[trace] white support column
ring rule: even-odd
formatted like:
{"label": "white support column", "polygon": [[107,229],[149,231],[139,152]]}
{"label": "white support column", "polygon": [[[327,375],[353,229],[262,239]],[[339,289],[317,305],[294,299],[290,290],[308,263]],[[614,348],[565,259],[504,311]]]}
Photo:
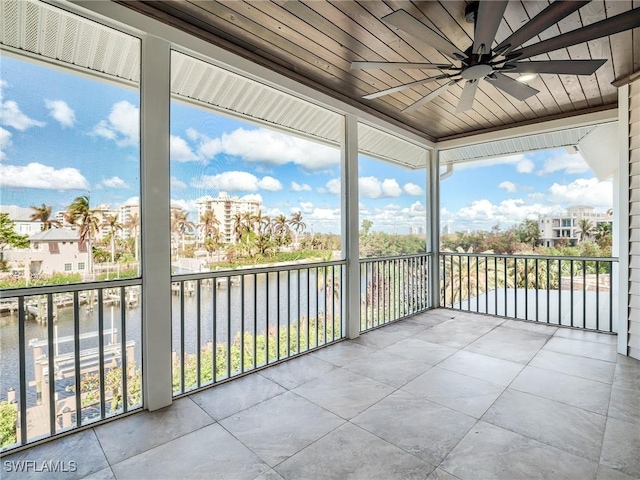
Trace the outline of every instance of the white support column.
{"label": "white support column", "polygon": [[170,253],[170,194],[169,133],[170,111],[170,44],[164,40],[146,35],[142,40],[141,75],[141,217],[143,300],[142,304],[143,386],[144,408],[155,410],[172,404],[171,346],[171,276]]}
{"label": "white support column", "polygon": [[346,333],[348,338],[353,339],[358,337],[360,332],[360,274],[359,251],[359,204],[358,181],[358,124],[356,115],[346,114],[345,119],[345,142],[343,148],[343,169],[342,196],[343,226],[343,250],[346,256],[346,317]]}
{"label": "white support column", "polygon": [[613,223],[614,227],[613,236],[612,255],[619,258],[618,264],[613,264],[613,278],[611,288],[613,288],[614,330],[617,334],[617,350],[619,354],[628,355],[629,301],[629,185],[629,85],[623,85],[618,90],[618,106],[619,150],[618,169],[614,176],[614,197],[613,210],[614,214]]}
{"label": "white support column", "polygon": [[435,149],[431,153],[428,171],[427,172],[427,200],[429,204],[427,211],[427,227],[429,230],[427,240],[427,251],[432,253],[430,269],[430,278],[431,302],[430,307],[435,308],[440,307],[440,274],[439,270],[440,266],[439,257],[440,233],[440,219],[439,215],[440,209],[440,193],[439,150]]}

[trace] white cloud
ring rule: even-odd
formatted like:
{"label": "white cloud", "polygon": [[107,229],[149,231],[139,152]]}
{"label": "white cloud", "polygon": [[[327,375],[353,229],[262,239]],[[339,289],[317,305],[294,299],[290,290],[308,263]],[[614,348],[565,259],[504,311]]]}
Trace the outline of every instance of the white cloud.
{"label": "white cloud", "polygon": [[102,185],[109,188],[128,188],[128,186],[124,180],[117,176],[113,177],[105,180],[103,180]]}
{"label": "white cloud", "polygon": [[282,190],[282,186],[280,181],[270,176],[266,176],[259,180],[257,184],[259,188],[264,190],[273,192]]}
{"label": "white cloud", "polygon": [[101,121],[94,127],[93,134],[114,141],[119,146],[123,147],[137,145],[139,140],[139,108],[126,101],[121,101],[114,104],[107,119]]}
{"label": "white cloud", "polygon": [[341,183],[340,179],[336,178],[336,179],[329,180],[326,184],[326,189],[320,190],[318,190],[322,193],[326,193],[327,192],[331,194],[338,195],[340,194],[341,190]]}
{"label": "white cloud", "polygon": [[[171,199],[170,203],[172,207],[177,207],[182,209],[188,212],[197,212],[198,208],[195,200],[175,199]],[[196,217],[192,217],[192,219],[194,218]]]}
{"label": "white cloud", "polygon": [[260,189],[271,191],[277,191],[283,188],[280,182],[272,177],[267,176],[260,179],[251,173],[242,171],[230,171],[210,176],[204,174],[200,179],[193,182],[192,186],[200,188],[212,188],[220,191],[241,192],[254,192]]}
{"label": "white cloud", "polygon": [[597,178],[584,179],[580,178],[568,184],[564,185],[555,183],[549,188],[550,200],[554,202],[568,206],[575,205],[583,205],[606,209],[612,207],[613,197],[613,184],[609,181],[600,182]]}
{"label": "white cloud", "polygon": [[536,172],[540,175],[562,171],[566,174],[578,174],[588,172],[590,168],[579,153],[573,154],[569,154],[565,151],[562,151],[557,154],[545,160],[543,167]]}
{"label": "white cloud", "polygon": [[16,102],[8,100],[9,101],[0,101],[0,124],[11,127],[17,130],[23,131],[35,126],[39,127],[43,127],[46,123],[30,118],[22,112]]}
{"label": "white cloud", "polygon": [[294,181],[291,182],[290,190],[294,192],[311,191],[312,191],[312,189],[309,185],[304,183],[300,184]]}
{"label": "white cloud", "polygon": [[529,159],[525,158],[523,159],[517,163],[516,167],[516,171],[520,173],[532,173],[535,167],[535,164]]}
{"label": "white cloud", "polygon": [[12,145],[11,138],[11,132],[0,127],[0,160],[3,160],[7,158],[5,150]]}
{"label": "white cloud", "polygon": [[251,201],[255,201],[261,203],[263,202],[262,196],[259,194],[247,194],[239,198],[243,199],[241,200]]}
{"label": "white cloud", "polygon": [[174,176],[170,176],[170,188],[173,189],[183,189],[187,188],[187,187],[186,183],[185,183]]}
{"label": "white cloud", "polygon": [[[370,176],[368,177],[359,177],[359,193],[362,198],[369,198],[373,199],[378,198],[391,198],[400,196],[403,192],[396,179],[385,179],[381,182],[377,177]],[[415,187],[420,188],[416,184]],[[409,187],[410,191],[413,187]]]}
{"label": "white cloud", "polygon": [[403,193],[396,179],[386,179],[381,183],[382,195],[384,197],[398,197]]}
{"label": "white cloud", "polygon": [[191,148],[183,138],[174,135],[170,135],[170,159],[173,161],[183,162],[192,161],[197,159],[197,157]]}
{"label": "white cloud", "polygon": [[405,184],[403,188],[404,192],[408,194],[409,195],[417,196],[422,195],[424,194],[424,190],[420,186],[410,182]]}
{"label": "white cloud", "polygon": [[381,196],[382,192],[380,181],[376,177],[371,176],[367,177],[359,177],[358,182],[359,194],[361,198],[377,198]]}
{"label": "white cloud", "polygon": [[140,204],[140,200],[138,196],[134,196],[127,199],[123,204],[124,205],[138,205]]}
{"label": "white cloud", "polygon": [[48,110],[49,108],[49,115],[57,121],[64,127],[72,127],[75,122],[75,114],[74,110],[70,108],[66,102],[61,100],[45,100],[45,105]]}
{"label": "white cloud", "polygon": [[0,164],[0,186],[10,188],[27,188],[61,190],[86,190],[90,187],[87,181],[80,171],[74,168],[63,168],[57,170],[53,167],[34,162],[24,166],[6,165]]}
{"label": "white cloud", "polygon": [[517,189],[516,185],[512,182],[508,181],[503,181],[497,186],[500,188],[510,193],[514,193],[518,190]]}
{"label": "white cloud", "polygon": [[297,165],[308,171],[317,171],[326,170],[340,164],[340,150],[289,135],[260,128],[249,130],[240,128],[230,133],[224,133],[221,137],[212,139],[192,129],[188,130],[187,134],[190,139],[199,141],[198,153],[202,158],[209,159],[220,153],[237,156],[248,162],[259,163],[269,166],[278,166],[290,163]]}

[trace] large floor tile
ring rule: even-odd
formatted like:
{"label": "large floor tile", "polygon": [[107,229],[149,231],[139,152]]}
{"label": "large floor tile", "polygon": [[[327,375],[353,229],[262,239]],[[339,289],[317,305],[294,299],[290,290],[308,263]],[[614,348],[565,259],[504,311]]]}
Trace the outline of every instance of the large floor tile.
{"label": "large floor tile", "polygon": [[289,360],[261,371],[261,375],[287,389],[292,389],[325,374],[337,367],[336,366],[310,355],[303,355],[301,357]]}
{"label": "large floor tile", "polygon": [[611,468],[622,472],[636,478],[640,478],[640,427],[637,423],[625,422],[609,417],[607,421],[602,450],[601,463]]}
{"label": "large floor tile", "polygon": [[539,334],[547,336],[553,336],[557,332],[558,328],[547,324],[542,322],[536,322],[517,320],[505,320],[500,326]]}
{"label": "large floor tile", "polygon": [[459,351],[442,362],[437,366],[439,367],[502,386],[508,386],[518,373],[525,367],[521,364],[462,350]]}
{"label": "large floor tile", "polygon": [[190,398],[211,416],[217,420],[220,420],[265,400],[285,392],[285,389],[268,379],[255,373],[229,382],[191,395]]}
{"label": "large floor tile", "polygon": [[465,350],[517,363],[526,364],[533,358],[548,340],[547,336],[526,331],[499,326],[494,329],[482,337],[465,347]]}
{"label": "large floor tile", "polygon": [[425,363],[431,365],[435,365],[444,359],[455,353],[457,349],[443,345],[432,343],[414,338],[408,338],[400,341],[384,349],[383,351]]}
{"label": "large floor tile", "polygon": [[531,479],[592,480],[596,479],[598,464],[594,462],[507,430],[482,422],[478,422],[439,467],[463,480],[488,479],[508,480]]}
{"label": "large floor tile", "polygon": [[619,355],[617,355],[617,362],[614,374],[614,386],[626,388],[631,388],[640,391],[640,361],[632,358]]}
{"label": "large floor tile", "polygon": [[210,479],[215,478],[241,480],[251,480],[269,469],[265,463],[219,425],[215,424],[206,427],[116,464],[112,468],[118,480],[131,480],[194,479]]}
{"label": "large floor tile", "polygon": [[358,359],[342,368],[348,370],[396,388],[401,386],[431,368],[431,365],[401,356],[392,354],[382,350]]}
{"label": "large floor tile", "polygon": [[426,330],[431,327],[425,324],[414,322],[409,322],[405,320],[401,320],[380,328],[386,333],[405,338],[411,337]]}
{"label": "large floor tile", "polygon": [[606,417],[550,400],[508,389],[500,397],[483,416],[482,420],[577,455],[597,462],[599,460],[604,432]]}
{"label": "large floor tile", "polygon": [[542,349],[532,360],[529,364],[531,366],[588,379],[610,384],[613,382],[615,364],[610,362],[569,354],[555,352],[550,350]]}
{"label": "large floor tile", "polygon": [[389,346],[405,338],[403,335],[395,334],[386,331],[384,327],[372,331],[363,333],[357,338],[351,341],[360,345],[378,350]]}
{"label": "large floor tile", "polygon": [[555,335],[557,337],[567,338],[577,340],[587,341],[612,345],[617,345],[617,336],[608,334],[593,332],[577,329],[563,328],[559,328]]}
{"label": "large floor tile", "polygon": [[608,416],[626,422],[632,422],[638,424],[640,429],[640,389],[625,387],[619,387],[614,384],[612,388],[610,401],[609,405]]}
{"label": "large floor tile", "polygon": [[365,355],[375,352],[376,349],[363,346],[348,340],[346,340],[336,344],[325,347],[310,354],[319,359],[330,363],[334,365],[341,366],[351,362]]}
{"label": "large floor tile", "polygon": [[557,352],[575,355],[612,362],[616,361],[617,354],[615,345],[578,340],[554,336],[544,347],[545,350],[549,350]]}
{"label": "large floor tile", "polygon": [[[94,431],[91,429],[80,432],[12,454],[1,458],[0,477],[4,480],[18,479],[22,480],[35,479],[39,480],[74,479],[79,479],[107,468],[109,465]],[[59,471],[54,472],[43,470],[52,468],[54,462],[58,462]],[[30,464],[20,464],[25,461],[34,462]],[[25,465],[30,465],[25,471]]]}
{"label": "large floor tile", "polygon": [[287,392],[231,416],[220,422],[223,426],[272,467],[276,465],[331,431],[342,424],[344,420],[301,397],[291,392]]}
{"label": "large floor tile", "polygon": [[101,470],[82,478],[84,480],[117,480],[111,468],[107,466],[107,468]]}
{"label": "large floor tile", "polygon": [[99,426],[95,427],[95,431],[110,464],[116,463],[208,425],[214,423],[213,419],[189,398],[175,400],[171,406],[150,412],[145,411]]}
{"label": "large floor tile", "polygon": [[417,334],[415,338],[455,348],[461,348],[476,340],[497,326],[494,322],[487,322],[484,318],[480,317],[480,319],[477,323],[471,320],[464,319],[460,320],[456,318],[440,324],[428,329],[421,333]]}
{"label": "large floor tile", "polygon": [[638,477],[628,475],[618,470],[615,470],[604,465],[600,464],[598,469],[597,480],[638,480]]}
{"label": "large floor tile", "polygon": [[337,369],[313,381],[303,385],[293,390],[297,394],[346,419],[353,417],[391,393],[394,388],[364,376],[342,369]]}
{"label": "large floor tile", "polygon": [[435,309],[409,317],[406,321],[419,324],[424,325],[431,327],[455,318],[455,316],[451,315],[449,311],[441,309]]}
{"label": "large floor tile", "polygon": [[439,368],[435,367],[406,384],[402,389],[408,392],[428,399],[434,402],[474,417],[479,419],[502,392],[505,388],[484,381]]}
{"label": "large floor tile", "polygon": [[276,467],[276,471],[285,479],[342,480],[381,480],[402,479],[406,480],[425,479],[435,467],[358,427],[347,423]]}
{"label": "large floor tile", "polygon": [[475,418],[466,415],[436,404],[428,400],[402,391],[398,391],[384,399],[353,419],[352,422],[360,426],[366,430],[434,465],[438,465],[466,434],[476,422]]}
{"label": "large floor tile", "polygon": [[526,367],[510,385],[512,389],[539,396],[603,415],[607,415],[611,386],[603,383],[567,375],[533,367]]}
{"label": "large floor tile", "polygon": [[456,477],[445,471],[439,468],[436,468],[429,476],[426,480],[460,480]]}

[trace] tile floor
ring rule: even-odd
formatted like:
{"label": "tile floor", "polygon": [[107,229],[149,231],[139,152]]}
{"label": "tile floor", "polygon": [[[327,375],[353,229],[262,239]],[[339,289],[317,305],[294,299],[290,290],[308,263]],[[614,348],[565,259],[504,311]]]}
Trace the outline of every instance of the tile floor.
{"label": "tile floor", "polygon": [[[615,354],[616,337],[446,310],[434,310],[397,323],[217,387],[175,401],[171,407],[153,412],[143,412],[2,458],[2,478],[179,479],[199,478],[218,479],[455,479],[640,479],[640,362]],[[20,459],[36,461],[51,460],[76,461],[77,471],[58,475],[47,473],[15,474],[7,471],[7,462]]]}

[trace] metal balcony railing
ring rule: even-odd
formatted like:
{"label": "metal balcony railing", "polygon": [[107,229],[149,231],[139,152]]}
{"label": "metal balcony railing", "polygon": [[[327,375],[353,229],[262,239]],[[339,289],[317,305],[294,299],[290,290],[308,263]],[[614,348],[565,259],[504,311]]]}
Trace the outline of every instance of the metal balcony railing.
{"label": "metal balcony railing", "polygon": [[172,277],[173,301],[173,394],[177,395],[226,380],[339,340],[345,337],[343,310],[343,288],[346,262],[342,260],[310,264],[244,269],[176,276]]}
{"label": "metal balcony railing", "polygon": [[430,307],[429,284],[429,273],[431,254],[420,254],[364,259],[360,259],[361,321],[361,331],[366,331],[405,317],[425,310]]}
{"label": "metal balcony railing", "polygon": [[608,332],[614,332],[612,278],[613,266],[619,260],[612,258],[517,255],[503,255],[480,253],[440,252],[440,300],[443,307],[565,326]]}
{"label": "metal balcony railing", "polygon": [[137,409],[142,407],[141,330],[141,279],[128,279],[103,282],[11,289],[0,292],[0,318],[2,349],[0,367],[0,421],[4,426],[0,440],[0,446],[4,451]]}

